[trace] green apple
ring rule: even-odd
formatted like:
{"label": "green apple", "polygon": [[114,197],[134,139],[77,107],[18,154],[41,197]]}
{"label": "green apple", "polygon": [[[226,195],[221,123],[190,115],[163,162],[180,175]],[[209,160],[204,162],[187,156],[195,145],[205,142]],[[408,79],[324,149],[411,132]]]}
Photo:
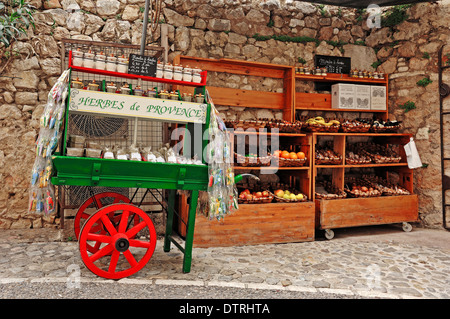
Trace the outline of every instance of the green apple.
{"label": "green apple", "polygon": [[301,200],[303,199],[303,194],[298,194],[297,196],[296,194],[296,199]]}
{"label": "green apple", "polygon": [[283,198],[286,199],[290,199],[291,198],[290,195],[286,194],[284,194]]}
{"label": "green apple", "polygon": [[285,193],[284,192],[283,190],[276,190],[275,193],[275,195],[279,197],[283,197]]}
{"label": "green apple", "polygon": [[290,194],[290,199],[296,199],[296,195],[294,194]]}
{"label": "green apple", "polygon": [[290,195],[291,193],[287,190],[284,191],[285,194]]}

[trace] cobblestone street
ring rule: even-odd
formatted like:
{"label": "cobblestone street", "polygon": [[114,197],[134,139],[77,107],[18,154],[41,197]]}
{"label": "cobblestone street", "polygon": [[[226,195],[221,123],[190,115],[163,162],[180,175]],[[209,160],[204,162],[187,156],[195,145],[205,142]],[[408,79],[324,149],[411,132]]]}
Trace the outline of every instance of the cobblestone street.
{"label": "cobblestone street", "polygon": [[[450,238],[450,233],[443,230],[414,229],[410,234],[397,229],[387,227],[361,229],[365,232],[364,236],[358,235],[357,229],[337,231],[334,240],[318,240],[311,242],[234,247],[194,248],[191,272],[186,274],[182,273],[182,253],[176,248],[167,253],[162,250],[163,241],[159,240],[152,258],[142,270],[132,276],[117,281],[122,284],[133,284],[237,288],[257,290],[295,291],[305,293],[324,293],[345,295],[349,297],[378,298],[421,298],[446,299],[450,297],[450,250],[447,246]],[[62,242],[50,237],[52,232],[48,230],[41,237],[36,236],[31,243],[23,234],[3,232],[0,244],[0,283],[29,282],[51,282],[66,283],[74,270],[80,270],[80,282],[109,282],[90,272],[82,263],[77,242]],[[370,230],[376,232],[370,236]]]}

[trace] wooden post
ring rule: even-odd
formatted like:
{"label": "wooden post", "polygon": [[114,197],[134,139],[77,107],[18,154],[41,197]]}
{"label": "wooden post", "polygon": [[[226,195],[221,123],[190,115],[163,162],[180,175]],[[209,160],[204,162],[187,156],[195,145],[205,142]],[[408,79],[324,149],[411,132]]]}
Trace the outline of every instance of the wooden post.
{"label": "wooden post", "polygon": [[167,219],[165,235],[164,244],[164,249],[162,249],[166,252],[170,252],[170,247],[171,241],[170,237],[172,233],[174,210],[175,200],[176,190],[170,190],[169,192],[169,196],[167,212]]}
{"label": "wooden post", "polygon": [[194,232],[196,212],[199,193],[199,191],[192,191],[191,194],[189,209],[189,213],[186,233],[185,246],[183,265],[183,273],[189,273],[191,268],[192,254],[193,243],[194,237]]}

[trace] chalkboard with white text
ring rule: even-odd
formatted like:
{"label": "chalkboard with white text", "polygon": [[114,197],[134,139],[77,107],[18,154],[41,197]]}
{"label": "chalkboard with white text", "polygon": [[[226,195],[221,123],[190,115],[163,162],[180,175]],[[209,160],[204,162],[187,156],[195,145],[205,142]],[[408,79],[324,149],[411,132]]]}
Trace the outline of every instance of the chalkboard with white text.
{"label": "chalkboard with white text", "polygon": [[157,61],[155,57],[146,56],[135,54],[130,54],[129,60],[128,73],[131,74],[141,75],[145,76],[154,77],[156,76],[156,71]]}
{"label": "chalkboard with white text", "polygon": [[315,58],[315,66],[321,68],[326,67],[328,73],[349,74],[351,70],[351,58],[345,57],[330,56],[320,55],[316,55]]}

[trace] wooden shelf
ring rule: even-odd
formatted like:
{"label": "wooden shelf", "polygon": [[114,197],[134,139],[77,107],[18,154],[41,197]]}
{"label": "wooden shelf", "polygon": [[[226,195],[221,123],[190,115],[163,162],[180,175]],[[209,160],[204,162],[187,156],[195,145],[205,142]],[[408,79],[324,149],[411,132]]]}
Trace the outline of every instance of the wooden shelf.
{"label": "wooden shelf", "polygon": [[[194,237],[193,243],[194,247],[208,247],[248,245],[282,243],[313,241],[315,236],[315,203],[311,201],[291,203],[245,204],[239,204],[239,209],[235,212],[218,221],[213,222],[203,215],[198,215],[195,220]],[[180,235],[185,234],[185,225],[181,223]],[[181,218],[185,219],[187,215],[183,214]],[[181,208],[181,212],[186,211]]]}
{"label": "wooden shelf", "polygon": [[385,76],[385,79],[380,79],[358,78],[353,78],[348,75],[342,74],[329,74],[325,76],[313,75],[308,75],[296,74],[295,77],[296,79],[305,81],[326,82],[346,82],[350,83],[369,84],[386,84],[387,80],[387,76]]}
{"label": "wooden shelf", "polygon": [[383,167],[391,167],[406,166],[409,164],[405,163],[393,163],[379,164],[375,164],[371,163],[373,164],[361,164],[353,165],[347,164],[327,165],[314,165],[314,167],[319,168],[364,168]]}
{"label": "wooden shelf", "polygon": [[386,114],[388,110],[379,110],[367,109],[369,110],[361,109],[340,109],[331,107],[331,94],[327,93],[309,93],[295,92],[295,110],[321,111],[336,112],[351,112],[374,113],[379,113]]}
{"label": "wooden shelf", "polygon": [[345,133],[337,132],[339,133],[325,132],[313,132],[314,135],[333,136],[360,136],[379,137],[383,136],[404,137],[410,137],[413,135],[409,133],[369,133],[371,132],[363,133]]}
{"label": "wooden shelf", "polygon": [[282,111],[284,120],[293,121],[295,117],[294,111],[292,107],[293,103],[293,96],[295,88],[294,68],[290,66],[276,64],[246,61],[234,59],[214,59],[184,56],[179,55],[174,58],[173,64],[188,65],[192,67],[198,67],[204,70],[212,72],[269,78],[282,79],[282,83],[283,89],[282,93],[272,92],[268,92],[260,90],[245,90],[238,88],[217,87],[208,85],[207,89],[214,101],[214,105],[225,105],[231,107],[240,107],[277,110]]}
{"label": "wooden shelf", "polygon": [[385,196],[366,198],[351,198],[332,200],[316,200],[316,210],[320,211],[320,229],[327,229],[349,227],[371,225],[377,225],[394,223],[411,222],[417,221],[418,215],[418,199],[417,195],[402,195],[400,196]]}
{"label": "wooden shelf", "polygon": [[273,133],[269,131],[265,132],[258,131],[258,130],[255,132],[249,131],[251,132],[240,130],[242,129],[234,129],[233,133],[236,135],[259,135],[263,134],[283,137],[305,137],[308,135],[305,133]]}
{"label": "wooden shelf", "polygon": [[293,167],[287,167],[267,166],[249,167],[237,166],[232,167],[236,170],[309,170],[310,168],[309,166]]}
{"label": "wooden shelf", "polygon": [[[380,114],[383,120],[386,120],[388,115],[388,107],[386,110],[362,109],[336,109],[331,107],[331,102],[332,98],[331,94],[325,93],[311,93],[295,92],[294,97],[294,112],[300,110],[334,112],[349,112],[372,113],[376,113]],[[325,76],[295,74],[294,80],[305,81],[337,83],[346,83],[361,84],[385,86],[388,92],[388,75],[384,74],[384,79],[353,78],[345,74],[328,74]],[[388,105],[388,98],[386,95],[386,105]]]}

